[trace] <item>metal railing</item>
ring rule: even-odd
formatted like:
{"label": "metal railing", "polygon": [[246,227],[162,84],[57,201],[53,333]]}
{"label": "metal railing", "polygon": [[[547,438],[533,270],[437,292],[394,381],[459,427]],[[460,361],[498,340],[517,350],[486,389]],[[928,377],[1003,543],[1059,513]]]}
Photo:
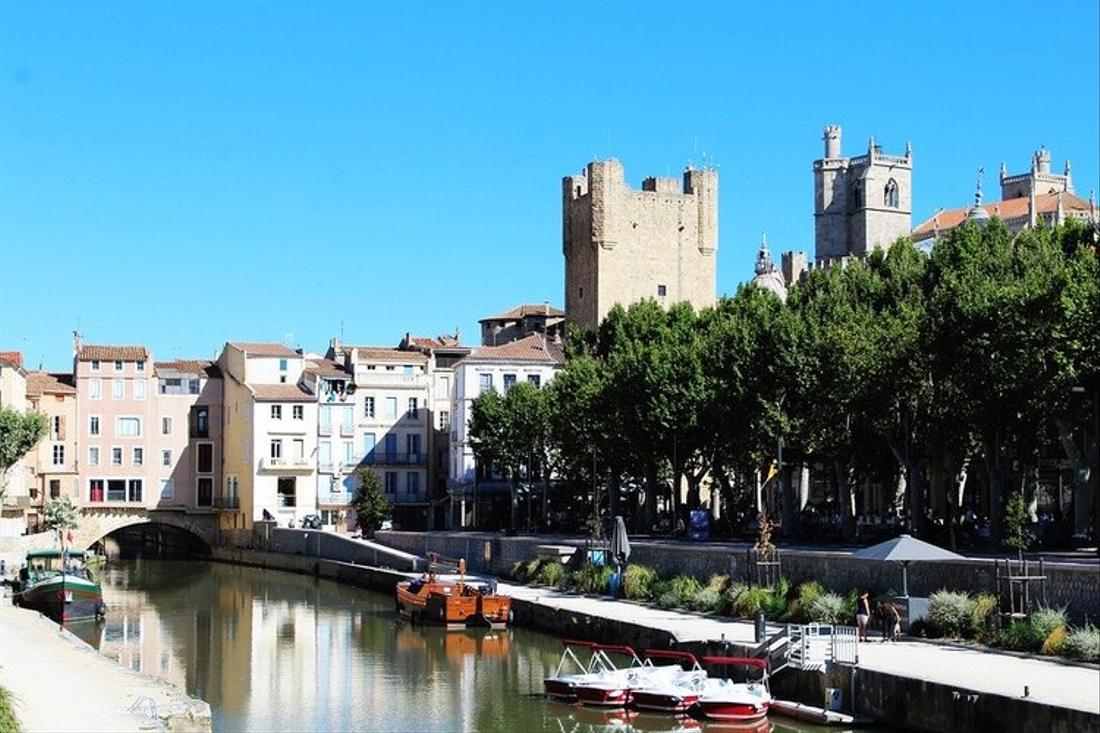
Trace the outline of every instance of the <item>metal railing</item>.
{"label": "metal railing", "polygon": [[365,456],[362,462],[368,465],[424,465],[427,460],[427,456],[424,452],[412,453],[395,453],[379,452],[375,451]]}
{"label": "metal railing", "polygon": [[240,496],[227,497],[221,496],[219,497],[213,497],[212,508],[221,509],[236,509],[240,508]]}
{"label": "metal railing", "polygon": [[788,639],[787,662],[792,668],[813,670],[824,670],[825,666],[831,663],[858,665],[858,630],[854,627],[812,623],[807,625],[788,625],[787,635]]}

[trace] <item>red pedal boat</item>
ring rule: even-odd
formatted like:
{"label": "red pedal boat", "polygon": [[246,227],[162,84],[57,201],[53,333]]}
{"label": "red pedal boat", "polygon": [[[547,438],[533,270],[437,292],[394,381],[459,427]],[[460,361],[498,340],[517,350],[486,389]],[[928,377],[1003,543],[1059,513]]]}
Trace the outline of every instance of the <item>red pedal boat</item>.
{"label": "red pedal boat", "polygon": [[752,723],[762,720],[766,717],[772,700],[768,684],[767,663],[761,659],[730,657],[703,657],[702,662],[703,666],[741,667],[761,670],[762,676],[759,681],[736,682],[726,678],[707,677],[697,701],[697,708],[704,717],[715,720],[739,723]]}

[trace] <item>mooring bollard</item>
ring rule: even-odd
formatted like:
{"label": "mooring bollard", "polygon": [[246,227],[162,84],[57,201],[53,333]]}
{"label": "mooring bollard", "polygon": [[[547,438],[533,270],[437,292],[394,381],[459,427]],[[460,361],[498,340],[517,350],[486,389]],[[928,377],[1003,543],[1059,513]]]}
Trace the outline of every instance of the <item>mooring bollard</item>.
{"label": "mooring bollard", "polygon": [[755,621],[755,641],[759,643],[764,641],[766,637],[766,619],[763,611],[758,611]]}

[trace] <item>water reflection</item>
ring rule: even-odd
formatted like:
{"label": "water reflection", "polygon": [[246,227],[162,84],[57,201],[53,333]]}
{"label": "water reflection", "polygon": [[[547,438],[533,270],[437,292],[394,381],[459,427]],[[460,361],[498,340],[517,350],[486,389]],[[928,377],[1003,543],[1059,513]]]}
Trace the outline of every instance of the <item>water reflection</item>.
{"label": "water reflection", "polygon": [[450,632],[407,625],[397,614],[391,597],[304,576],[221,564],[143,559],[115,562],[103,572],[103,590],[108,612],[105,622],[71,630],[123,664],[178,685],[211,703],[215,730],[549,731],[556,733],[591,731],[696,731],[735,733],[731,729],[655,715],[612,714],[549,702],[542,697],[542,679],[554,670],[561,650],[557,639],[525,630]]}

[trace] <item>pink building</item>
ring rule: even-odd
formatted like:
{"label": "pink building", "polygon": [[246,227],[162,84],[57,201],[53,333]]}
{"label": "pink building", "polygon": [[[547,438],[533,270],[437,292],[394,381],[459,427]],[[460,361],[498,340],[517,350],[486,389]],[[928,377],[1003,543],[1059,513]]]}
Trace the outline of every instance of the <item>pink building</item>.
{"label": "pink building", "polygon": [[156,440],[155,473],[160,507],[213,508],[215,493],[221,482],[222,450],[222,412],[223,382],[221,372],[214,362],[202,360],[177,360],[155,363],[156,389]]}

